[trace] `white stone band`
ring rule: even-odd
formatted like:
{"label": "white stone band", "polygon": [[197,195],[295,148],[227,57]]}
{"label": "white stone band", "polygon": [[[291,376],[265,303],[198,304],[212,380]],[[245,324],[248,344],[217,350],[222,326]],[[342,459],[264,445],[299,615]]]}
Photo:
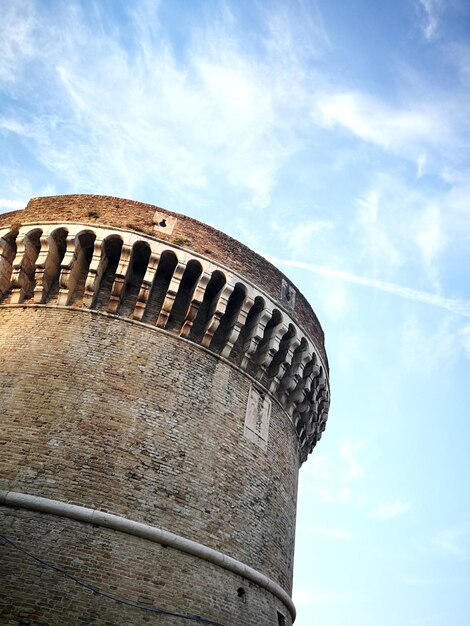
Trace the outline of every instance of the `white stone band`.
{"label": "white stone band", "polygon": [[0,490],[0,505],[26,509],[72,519],[78,521],[108,528],[142,538],[181,551],[219,566],[248,580],[267,590],[280,600],[288,609],[294,622],[296,615],[296,611],[292,600],[288,593],[279,585],[263,574],[235,559],[197,542],[185,538],[154,526],[130,520],[123,517],[103,512],[93,509],[37,496],[17,492]]}

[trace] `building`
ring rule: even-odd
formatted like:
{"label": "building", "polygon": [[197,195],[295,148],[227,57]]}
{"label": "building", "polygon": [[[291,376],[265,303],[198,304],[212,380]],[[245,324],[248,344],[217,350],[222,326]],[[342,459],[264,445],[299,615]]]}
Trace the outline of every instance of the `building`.
{"label": "building", "polygon": [[193,219],[142,203],[103,196],[74,195],[31,199],[25,210],[0,215],[0,385],[2,420],[0,467],[1,624],[174,624],[205,623],[232,626],[286,626],[296,618],[291,596],[298,469],[318,441],[325,426],[329,402],[328,368],[322,328],[308,303],[291,282],[270,263],[230,237]]}

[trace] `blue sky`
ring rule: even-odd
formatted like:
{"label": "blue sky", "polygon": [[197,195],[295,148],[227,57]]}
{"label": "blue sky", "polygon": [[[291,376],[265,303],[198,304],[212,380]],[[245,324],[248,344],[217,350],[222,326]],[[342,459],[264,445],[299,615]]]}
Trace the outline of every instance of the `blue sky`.
{"label": "blue sky", "polygon": [[470,619],[469,393],[470,367],[470,290],[468,272],[470,237],[470,7],[465,0],[246,1],[176,0],[117,2],[0,0],[0,211],[23,207],[30,196],[81,192],[109,194],[150,202],[208,222],[267,256],[295,281],[314,307],[325,329],[331,372],[332,406],[325,436],[301,471],[294,598],[298,611],[297,626],[467,626]]}

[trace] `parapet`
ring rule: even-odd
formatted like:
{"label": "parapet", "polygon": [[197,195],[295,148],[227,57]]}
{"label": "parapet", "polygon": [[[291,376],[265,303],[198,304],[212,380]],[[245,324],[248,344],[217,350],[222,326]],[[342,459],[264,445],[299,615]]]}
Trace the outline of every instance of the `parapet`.
{"label": "parapet", "polygon": [[[325,427],[329,404],[328,368],[322,329],[309,304],[293,284],[267,260],[218,230],[188,217],[147,204],[105,196],[73,195],[31,199],[25,210],[0,215],[0,306],[70,307],[118,317],[178,336],[197,345],[245,372],[271,398],[280,404],[290,417],[298,436],[300,462],[304,461],[319,439]],[[253,427],[253,437],[263,438]]]}

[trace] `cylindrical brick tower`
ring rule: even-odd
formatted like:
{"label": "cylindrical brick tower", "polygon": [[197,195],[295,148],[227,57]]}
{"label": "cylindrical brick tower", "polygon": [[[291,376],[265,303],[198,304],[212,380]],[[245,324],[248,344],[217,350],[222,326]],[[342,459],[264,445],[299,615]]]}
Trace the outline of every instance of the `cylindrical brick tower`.
{"label": "cylindrical brick tower", "polygon": [[24,210],[0,215],[0,397],[1,405],[0,474],[0,623],[47,625],[82,624],[190,624],[195,622],[231,626],[287,626],[296,618],[291,596],[298,469],[324,431],[329,402],[328,368],[321,326],[311,308],[289,280],[266,260],[219,231],[187,217],[146,204],[111,197],[74,195],[32,199]]}

